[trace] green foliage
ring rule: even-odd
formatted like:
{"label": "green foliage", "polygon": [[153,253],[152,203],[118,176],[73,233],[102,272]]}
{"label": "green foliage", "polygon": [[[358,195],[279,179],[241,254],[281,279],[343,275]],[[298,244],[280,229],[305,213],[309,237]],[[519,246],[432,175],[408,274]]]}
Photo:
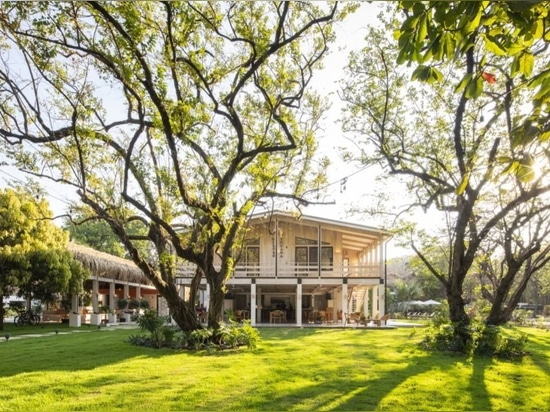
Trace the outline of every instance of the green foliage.
{"label": "green foliage", "polygon": [[183,347],[193,348],[196,350],[204,349],[208,349],[212,344],[211,340],[215,332],[211,329],[197,329],[190,332],[185,335],[181,342]]}
{"label": "green foliage", "polygon": [[209,328],[205,329],[201,328],[186,333],[178,332],[175,326],[166,324],[167,318],[158,316],[155,310],[146,310],[144,314],[138,315],[136,321],[141,330],[149,332],[148,336],[140,335],[131,335],[128,342],[135,345],[159,348],[164,347],[168,347],[199,350],[205,349],[209,350],[218,349],[234,349],[245,345],[249,349],[255,349],[259,340],[259,332],[251,326],[249,320],[242,324],[232,321],[228,323],[221,323],[219,329],[215,330]]}
{"label": "green foliage", "polygon": [[16,290],[19,296],[41,300],[46,303],[54,302],[58,293],[78,293],[82,286],[82,282],[89,274],[79,262],[72,257],[71,253],[66,250],[68,234],[53,224],[52,214],[46,201],[42,199],[37,199],[21,189],[0,189],[0,295],[5,296],[10,294],[12,290]]}
{"label": "green foliage", "polygon": [[122,310],[126,309],[128,306],[128,300],[124,298],[121,298],[117,299],[117,309]]}
{"label": "green foliage", "polygon": [[155,310],[148,310],[138,316],[136,321],[141,330],[147,331],[151,333],[163,326],[166,321],[165,317],[158,316]]}
{"label": "green foliage", "polygon": [[399,6],[408,13],[395,33],[399,46],[399,55],[397,59],[399,63],[418,63],[417,67],[413,73],[413,79],[429,82],[440,80],[429,70],[434,70],[444,61],[458,61],[473,49],[477,55],[475,71],[464,74],[455,92],[464,92],[467,98],[476,99],[482,96],[483,92],[487,92],[487,86],[482,77],[484,71],[497,71],[504,75],[506,79],[517,79],[535,95],[531,113],[518,119],[515,125],[514,140],[526,144],[534,138],[545,140],[550,131],[545,119],[550,109],[550,82],[548,78],[549,65],[546,50],[550,42],[550,35],[548,29],[550,23],[549,2],[499,2],[495,1],[475,2],[464,2],[454,1],[433,3],[402,1]]}
{"label": "green foliage", "polygon": [[446,323],[434,322],[426,329],[424,337],[420,344],[424,349],[442,351],[458,352],[466,354],[470,357],[479,356],[485,356],[509,359],[520,358],[528,354],[526,350],[528,340],[526,334],[520,333],[505,332],[501,327],[489,325],[474,320],[466,329],[468,338],[466,340],[458,330],[465,327],[454,323]]}
{"label": "green foliage", "polygon": [[[400,2],[394,14],[383,17],[386,28],[396,28],[392,40],[384,29],[369,29],[363,50],[351,54],[341,94],[347,105],[344,111],[343,129],[350,134],[358,149],[346,156],[365,165],[381,165],[383,172],[380,191],[388,197],[387,179],[392,179],[411,195],[404,198],[398,190],[393,203],[380,205],[377,210],[385,214],[393,212],[403,220],[408,212],[419,222],[413,229],[405,222],[407,243],[412,246],[425,270],[443,284],[449,300],[452,320],[458,322],[466,318],[464,287],[476,272],[475,262],[495,232],[514,242],[508,260],[513,267],[520,257],[530,256],[533,250],[514,248],[525,243],[526,233],[537,233],[539,244],[545,239],[544,213],[550,188],[548,155],[548,115],[550,111],[550,84],[547,80],[550,67],[549,2],[526,2],[522,7],[516,2]],[[508,293],[517,273],[510,271],[510,277],[491,275],[494,288],[505,292],[493,299],[495,309],[504,308],[503,299]],[[412,212],[423,212],[429,219],[420,222]]]}
{"label": "green foliage", "polygon": [[68,220],[63,227],[70,233],[71,239],[79,243],[93,248],[96,250],[111,254],[122,258],[126,257],[126,252],[123,246],[105,221],[87,221],[81,224],[73,224]]}
{"label": "green foliage", "polygon": [[259,331],[250,325],[250,321],[245,321],[241,324],[232,320],[229,323],[222,323],[219,329],[215,333],[216,339],[219,343],[220,347],[225,348],[235,348],[241,346],[246,346],[250,349],[255,349],[259,340]]}
{"label": "green foliage", "polygon": [[[64,229],[68,231],[72,241],[88,246],[96,250],[100,251],[123,258],[129,258],[127,251],[121,242],[107,222],[93,218],[87,218],[82,211],[64,222]],[[141,236],[146,235],[145,228],[136,222],[128,222],[126,229],[129,235],[134,236]],[[139,251],[144,255],[148,254],[146,243],[142,242],[136,242]]]}
{"label": "green foliage", "polygon": [[172,347],[173,345],[177,329],[171,325],[166,325],[167,319],[168,318],[159,316],[155,310],[146,310],[144,313],[137,316],[136,321],[141,330],[149,332],[149,336],[137,335],[133,335],[129,338],[129,342],[134,345],[158,348],[165,347]]}
{"label": "green foliage", "polygon": [[[238,246],[249,214],[260,201],[281,197],[307,203],[315,200],[315,190],[324,183],[326,159],[317,159],[315,136],[328,103],[307,87],[335,36],[331,25],[357,6],[325,2],[88,2],[73,4],[60,2],[1,2],[0,11],[1,48],[12,57],[1,61],[1,80],[10,86],[1,89],[0,117],[5,120],[0,136],[16,149],[9,152],[20,169],[60,180],[76,187],[86,210],[79,217],[96,218],[106,222],[133,259],[163,294],[175,285],[175,265],[164,258],[168,244],[181,258],[195,265],[220,291],[231,274],[233,247]],[[107,228],[86,226],[85,241],[101,244]],[[222,268],[214,266],[212,256],[219,252]],[[143,241],[156,250],[150,253],[140,247]],[[109,249],[116,252],[116,242],[105,240]],[[36,143],[27,153],[26,139]]]}

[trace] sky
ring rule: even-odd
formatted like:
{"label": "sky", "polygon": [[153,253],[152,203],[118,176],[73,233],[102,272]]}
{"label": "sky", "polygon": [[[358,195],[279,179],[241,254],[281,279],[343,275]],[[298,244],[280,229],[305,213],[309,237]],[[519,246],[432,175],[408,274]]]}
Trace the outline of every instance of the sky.
{"label": "sky", "polygon": [[[329,204],[309,206],[301,210],[304,214],[357,223],[370,226],[382,226],[381,219],[375,216],[350,215],[349,211],[352,206],[363,206],[370,201],[368,194],[372,194],[377,171],[359,164],[344,163],[340,158],[339,148],[349,142],[343,134],[338,123],[341,113],[342,103],[337,94],[339,86],[338,82],[343,76],[343,71],[349,52],[363,47],[368,24],[378,24],[377,15],[382,2],[376,3],[362,3],[360,10],[348,16],[346,20],[335,25],[337,40],[324,60],[324,69],[314,74],[311,87],[329,98],[332,106],[327,114],[323,130],[318,137],[321,151],[329,155],[332,165],[327,171],[327,184],[323,201]],[[52,182],[44,182],[49,203],[56,216],[65,214],[71,199],[77,199],[71,188]],[[3,166],[0,169],[0,186],[6,186],[8,181],[19,181],[24,178],[15,168]],[[388,243],[388,255],[392,257],[411,253],[396,246],[394,240]],[[283,209],[289,206],[281,202],[278,206]],[[61,218],[56,221],[61,224]]]}

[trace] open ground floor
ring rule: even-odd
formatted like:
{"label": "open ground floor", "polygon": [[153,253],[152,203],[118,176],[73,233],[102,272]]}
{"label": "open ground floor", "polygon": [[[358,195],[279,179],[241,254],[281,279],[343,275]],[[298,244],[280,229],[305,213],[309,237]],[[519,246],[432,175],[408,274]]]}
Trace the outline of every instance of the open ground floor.
{"label": "open ground floor", "polygon": [[[236,279],[228,282],[224,305],[224,319],[232,318],[238,321],[249,320],[252,325],[294,325],[298,326],[317,325],[332,325],[365,324],[370,323],[380,326],[386,323],[388,317],[385,312],[385,296],[384,286],[376,279],[366,278],[302,279],[284,278],[272,279]],[[201,292],[198,313],[199,318],[206,319],[209,297],[209,287],[204,285]],[[188,287],[182,282],[180,285],[183,295]]]}

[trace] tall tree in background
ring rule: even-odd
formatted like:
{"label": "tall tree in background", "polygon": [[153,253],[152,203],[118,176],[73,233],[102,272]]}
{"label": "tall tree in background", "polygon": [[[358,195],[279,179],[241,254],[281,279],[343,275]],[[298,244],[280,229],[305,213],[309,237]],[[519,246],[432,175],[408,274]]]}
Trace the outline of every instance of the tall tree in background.
{"label": "tall tree in background", "polygon": [[529,202],[514,211],[497,223],[496,229],[489,234],[486,241],[480,249],[480,255],[477,260],[478,275],[481,283],[483,297],[491,303],[490,311],[485,322],[494,325],[501,325],[510,320],[512,313],[517,306],[533,275],[542,269],[550,260],[550,244],[547,239],[550,234],[550,204],[537,202]]}
{"label": "tall tree in background", "polygon": [[[1,137],[16,148],[25,149],[24,141],[36,144],[33,151],[14,151],[19,168],[75,186],[86,209],[80,212],[105,220],[127,249],[129,254],[167,301],[176,322],[184,330],[199,328],[193,307],[199,282],[204,276],[210,288],[209,326],[217,327],[221,318],[225,284],[234,266],[233,249],[241,240],[248,215],[259,202],[280,196],[308,203],[301,195],[321,182],[326,163],[316,170],[312,167],[316,146],[314,135],[323,113],[324,101],[306,91],[309,82],[333,38],[331,24],[345,13],[337,14],[337,3],[281,2],[52,2],[25,3],[4,1],[0,6],[3,56],[0,77],[5,86],[0,90]],[[189,301],[181,299],[176,287],[176,263],[174,255],[197,266]],[[157,253],[154,261],[144,257],[134,243],[138,240],[149,240]],[[145,231],[145,237],[128,233],[128,224],[139,221]]]}
{"label": "tall tree in background", "polygon": [[117,236],[113,232],[108,224],[103,220],[88,220],[76,216],[64,222],[63,228],[69,232],[71,240],[79,244],[85,245],[100,251],[114,255],[123,258],[127,256],[127,252]]}
{"label": "tall tree in background", "polygon": [[0,330],[3,330],[3,298],[13,294],[17,294],[28,299],[35,298],[50,303],[58,293],[77,293],[82,287],[82,281],[87,275],[79,262],[75,261],[66,249],[67,243],[67,234],[52,223],[52,214],[45,200],[37,200],[22,190],[0,189]]}
{"label": "tall tree in background", "polygon": [[[115,235],[106,221],[95,218],[91,218],[78,214],[69,218],[64,221],[63,228],[69,232],[72,241],[121,258],[129,258],[128,252],[120,240],[119,237]],[[136,237],[138,236],[145,237],[145,233],[142,225],[137,222],[128,224],[127,231],[130,236]],[[143,256],[149,256],[149,243],[145,241],[140,242],[135,242],[135,246]]]}
{"label": "tall tree in background", "polygon": [[[352,56],[341,96],[348,104],[344,122],[346,130],[356,132],[357,143],[363,148],[360,161],[380,164],[389,175],[397,176],[406,184],[410,194],[408,208],[419,208],[433,214],[435,209],[446,213],[447,238],[442,241],[448,249],[449,265],[442,269],[433,264],[420,245],[413,243],[413,248],[429,270],[445,287],[452,321],[463,327],[456,328],[457,337],[467,340],[469,319],[464,309],[463,284],[474,263],[483,242],[500,221],[527,202],[545,195],[550,189],[546,173],[548,169],[548,154],[550,86],[548,43],[550,39],[549,2],[401,2],[395,34],[398,43],[381,33],[371,32],[367,39],[371,45]],[[500,191],[507,191],[506,203],[496,205],[488,195]],[[395,65],[408,62],[408,67]]]}

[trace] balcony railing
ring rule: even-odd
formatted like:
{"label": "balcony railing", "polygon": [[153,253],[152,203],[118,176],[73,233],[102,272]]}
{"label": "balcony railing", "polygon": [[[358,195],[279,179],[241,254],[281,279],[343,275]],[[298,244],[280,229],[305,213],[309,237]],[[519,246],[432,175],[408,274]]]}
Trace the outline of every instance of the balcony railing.
{"label": "balcony railing", "polygon": [[[376,265],[368,265],[348,266],[338,265],[322,266],[314,265],[310,266],[296,265],[280,265],[271,265],[262,266],[250,265],[239,265],[234,268],[233,277],[238,278],[319,278],[336,278],[349,277],[376,278],[380,278],[380,266]],[[180,265],[178,268],[178,277],[192,277],[195,273],[195,267],[191,265]]]}

